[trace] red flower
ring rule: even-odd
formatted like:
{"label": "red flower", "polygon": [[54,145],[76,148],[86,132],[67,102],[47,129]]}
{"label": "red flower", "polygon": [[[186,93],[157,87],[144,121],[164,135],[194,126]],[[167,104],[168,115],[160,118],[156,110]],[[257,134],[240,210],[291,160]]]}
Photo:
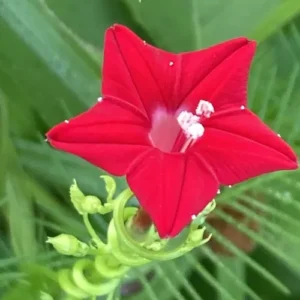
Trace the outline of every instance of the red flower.
{"label": "red flower", "polygon": [[258,175],[278,170],[297,169],[297,158],[289,146],[257,118],[252,112],[245,108],[248,73],[256,46],[255,42],[242,38],[233,39],[200,51],[175,54],[158,49],[144,42],[126,27],[116,25],[107,30],[105,41],[102,92],[104,97],[98,99],[98,103],[88,111],[51,129],[47,135],[49,142],[56,148],[79,156],[112,174],[118,176],[126,175],[128,183],[143,207],[151,216],[161,237],[175,236],[190,222],[193,215],[199,213],[215,196],[220,185],[232,185]]}

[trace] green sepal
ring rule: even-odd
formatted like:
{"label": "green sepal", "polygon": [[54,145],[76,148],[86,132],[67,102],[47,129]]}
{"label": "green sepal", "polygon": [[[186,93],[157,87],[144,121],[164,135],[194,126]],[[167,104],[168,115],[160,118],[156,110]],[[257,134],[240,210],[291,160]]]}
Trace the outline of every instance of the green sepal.
{"label": "green sepal", "polygon": [[105,184],[105,186],[107,193],[107,202],[110,203],[112,201],[116,191],[116,183],[113,177],[107,175],[103,175],[99,177],[104,180]]}
{"label": "green sepal", "polygon": [[73,205],[79,214],[84,214],[85,212],[82,208],[82,203],[84,202],[85,198],[85,196],[79,188],[75,179],[74,178],[73,183],[70,188],[70,198]]}

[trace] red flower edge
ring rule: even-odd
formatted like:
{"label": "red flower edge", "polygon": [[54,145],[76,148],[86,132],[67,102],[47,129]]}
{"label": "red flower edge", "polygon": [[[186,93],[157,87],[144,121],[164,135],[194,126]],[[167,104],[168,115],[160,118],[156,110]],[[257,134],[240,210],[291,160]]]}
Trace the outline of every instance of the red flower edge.
{"label": "red flower edge", "polygon": [[[249,69],[255,52],[256,43],[245,38],[236,38],[200,51],[175,54],[164,51],[147,44],[127,28],[120,25],[115,25],[107,30],[105,38],[102,90],[103,98],[88,111],[51,129],[46,135],[52,146],[80,157],[116,176],[126,176],[128,184],[145,210],[149,213],[161,237],[175,237],[191,220],[192,216],[199,213],[216,195],[220,185],[232,185],[259,175],[279,170],[289,170],[298,168],[296,155],[290,147],[275,133],[246,108],[247,100],[247,85]],[[180,125],[179,119],[182,113],[194,114],[202,99],[212,107],[208,114],[206,110],[200,112],[196,127],[197,137],[188,136],[189,132]]]}

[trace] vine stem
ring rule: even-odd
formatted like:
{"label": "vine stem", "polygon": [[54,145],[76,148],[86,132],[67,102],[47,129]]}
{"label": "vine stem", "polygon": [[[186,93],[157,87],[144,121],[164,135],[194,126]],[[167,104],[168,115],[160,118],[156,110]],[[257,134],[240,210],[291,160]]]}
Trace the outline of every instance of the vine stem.
{"label": "vine stem", "polygon": [[89,220],[88,214],[86,212],[84,215],[83,213],[83,218],[84,224],[88,232],[92,238],[93,240],[96,244],[98,248],[98,249],[105,250],[106,250],[106,244],[102,242],[102,241],[99,237],[97,233],[96,233]]}
{"label": "vine stem", "polygon": [[[134,195],[130,189],[126,189],[120,194],[116,200],[116,204],[113,213],[113,218],[115,229],[124,245],[133,253],[135,253],[141,257],[150,260],[167,260],[176,258],[191,250],[195,246],[183,247],[186,242],[185,240],[179,245],[175,249],[167,251],[159,251],[159,252],[151,250],[141,247],[139,243],[134,239],[126,227],[125,222],[131,217],[131,213],[125,209],[126,202]],[[194,226],[190,226],[190,230],[192,230]],[[207,241],[206,239],[201,242],[205,243]]]}

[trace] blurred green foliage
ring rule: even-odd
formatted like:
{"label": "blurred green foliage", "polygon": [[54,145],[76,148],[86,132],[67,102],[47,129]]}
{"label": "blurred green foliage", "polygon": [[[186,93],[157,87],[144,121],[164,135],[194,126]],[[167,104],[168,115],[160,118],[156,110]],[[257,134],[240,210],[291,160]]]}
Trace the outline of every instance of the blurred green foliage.
{"label": "blurred green foliage", "polygon": [[[5,300],[24,299],[42,299],[43,292],[52,294],[55,300],[60,298],[60,292],[51,270],[70,264],[70,260],[58,255],[45,244],[46,236],[64,232],[73,234],[83,239],[87,234],[67,198],[69,186],[74,176],[86,192],[101,196],[104,192],[104,186],[98,178],[102,171],[75,157],[51,149],[44,141],[44,134],[51,126],[80,112],[92,105],[99,94],[101,76],[100,72],[104,30],[115,22],[127,25],[150,43],[174,52],[198,49],[229,38],[244,35],[259,41],[258,53],[252,68],[249,89],[249,106],[299,152],[300,113],[300,1],[293,0],[103,0],[0,0],[0,210],[2,221],[0,225],[0,297]],[[299,276],[300,265],[299,238],[300,189],[299,172],[281,172],[252,180],[231,189],[225,189],[216,201],[220,204],[226,203],[249,218],[255,218],[262,228],[259,233],[238,222],[225,212],[219,211],[219,217],[253,240],[258,246],[251,255],[247,255],[221,233],[209,226],[216,239],[235,254],[233,258],[219,256],[206,247],[202,250],[175,261],[153,266],[155,277],[149,282],[139,270],[135,270],[144,287],[142,291],[129,299],[174,299],[235,300],[256,299],[271,300],[300,299]],[[256,214],[236,200],[253,204],[265,213]],[[98,218],[94,220],[100,233],[104,233],[107,225],[105,220]],[[125,187],[124,179],[118,178],[118,188]],[[252,195],[245,194],[247,190],[255,191]],[[265,200],[259,201],[256,193]]]}

